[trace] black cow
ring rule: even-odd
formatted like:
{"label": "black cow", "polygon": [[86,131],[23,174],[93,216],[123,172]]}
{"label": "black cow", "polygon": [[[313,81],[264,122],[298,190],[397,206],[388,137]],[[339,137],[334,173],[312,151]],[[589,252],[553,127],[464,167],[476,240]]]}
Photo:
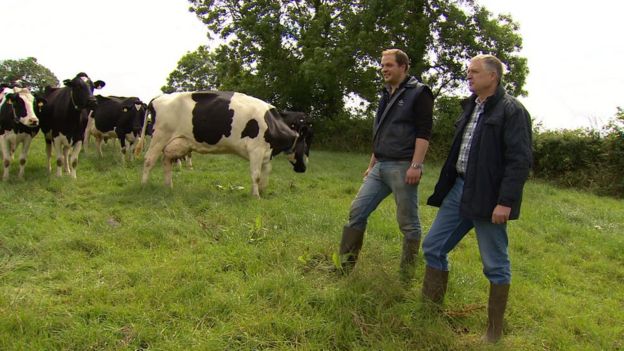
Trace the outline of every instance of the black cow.
{"label": "black cow", "polygon": [[26,160],[32,140],[39,131],[39,120],[36,115],[36,110],[41,109],[44,102],[34,97],[30,92],[28,88],[13,88],[12,90],[2,87],[0,94],[0,144],[2,151],[4,171],[3,176],[4,181],[9,180],[9,171],[14,152],[21,143],[20,167],[18,177],[23,179]]}
{"label": "black cow", "polygon": [[46,89],[44,97],[47,102],[42,111],[40,118],[40,126],[45,137],[48,169],[51,174],[51,151],[53,146],[56,154],[57,176],[62,176],[63,165],[72,178],[76,178],[76,169],[78,158],[82,145],[87,121],[82,110],[95,108],[97,101],[93,94],[93,90],[102,88],[105,84],[102,80],[93,83],[86,73],[79,73],[71,80],[64,80],[65,88],[50,88]]}
{"label": "black cow", "polygon": [[133,148],[140,137],[142,125],[145,118],[145,105],[138,97],[114,97],[116,96],[105,97],[97,95],[97,106],[92,112],[87,129],[86,134],[95,136],[96,144],[100,156],[102,156],[101,144],[102,140],[117,137],[120,142],[122,154],[122,159],[125,163],[126,150],[130,149],[129,155],[131,159],[133,155]]}
{"label": "black cow", "polygon": [[[293,130],[284,122],[276,109],[268,103],[240,93],[207,91],[166,94],[154,99],[148,107],[148,112],[155,117],[154,131],[144,164],[142,182],[146,184],[151,169],[160,155],[164,157],[165,184],[172,187],[172,161],[194,152],[203,153],[227,153],[236,154],[250,161],[250,167],[252,182],[252,194],[258,197],[268,184],[268,179],[271,168],[270,159],[280,153],[295,154],[293,164],[295,172],[305,172],[307,165],[306,152],[309,152],[306,142],[305,136]],[[135,151],[140,153],[140,146]]]}

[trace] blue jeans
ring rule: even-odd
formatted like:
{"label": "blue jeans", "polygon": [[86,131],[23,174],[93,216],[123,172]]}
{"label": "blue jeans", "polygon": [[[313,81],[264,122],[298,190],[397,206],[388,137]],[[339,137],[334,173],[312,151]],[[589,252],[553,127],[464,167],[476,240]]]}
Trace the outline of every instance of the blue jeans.
{"label": "blue jeans", "polygon": [[448,271],[448,254],[474,226],[483,267],[483,272],[490,282],[497,284],[509,284],[511,280],[511,267],[508,252],[508,240],[506,224],[494,224],[489,221],[473,220],[462,218],[460,214],[460,204],[464,182],[461,178],[457,178],[456,182],[445,198],[440,208],[429,232],[423,241],[423,252],[427,265],[437,270]]}
{"label": "blue jeans", "polygon": [[397,208],[397,219],[401,231],[407,239],[420,239],[421,235],[421,227],[418,212],[418,184],[410,185],[405,182],[406,173],[410,166],[410,161],[378,161],[374,166],[365,179],[356,196],[352,203],[349,216],[348,226],[363,231],[366,229],[368,217],[389,194],[393,192]]}

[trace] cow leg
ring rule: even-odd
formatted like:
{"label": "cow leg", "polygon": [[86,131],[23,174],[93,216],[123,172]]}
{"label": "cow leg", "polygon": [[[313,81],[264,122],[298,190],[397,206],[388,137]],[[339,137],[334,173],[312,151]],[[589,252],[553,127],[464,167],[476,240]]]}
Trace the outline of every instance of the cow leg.
{"label": "cow leg", "polygon": [[187,166],[189,169],[193,169],[192,161],[192,157],[190,152],[186,157],[187,165]]}
{"label": "cow leg", "polygon": [[6,140],[5,135],[0,135],[0,143],[2,151],[3,161],[3,170],[4,168],[3,177],[3,181],[7,181],[9,178],[9,170],[11,161],[10,154],[10,147],[8,144],[8,140]]}
{"label": "cow leg", "polygon": [[77,169],[78,160],[82,147],[83,141],[79,141],[75,143],[71,149],[71,152],[69,156],[69,167],[70,173],[72,178],[75,179],[77,178],[77,172],[76,167]]}
{"label": "cow leg", "polygon": [[64,147],[62,141],[60,140],[60,136],[55,138],[54,138],[52,142],[52,147],[54,148],[56,157],[56,164],[57,168],[56,175],[57,177],[61,177],[63,172],[63,169],[65,164]]}
{"label": "cow leg", "polygon": [[268,185],[269,181],[269,177],[272,167],[270,161],[270,156],[269,158],[265,158],[263,161],[261,172],[261,176],[259,184],[259,189],[260,193],[263,193],[266,189]]}
{"label": "cow leg", "polygon": [[145,155],[144,168],[143,167],[142,181],[141,179],[142,184],[146,184],[148,180],[150,171],[154,166],[156,161],[163,151],[165,144],[160,141],[162,140],[153,139],[150,143],[150,145]]}
{"label": "cow leg", "polygon": [[63,166],[67,174],[71,174],[70,158],[70,154],[71,148],[68,146],[64,146],[62,147],[63,153]]}
{"label": "cow leg", "polygon": [[52,170],[51,162],[52,146],[52,142],[46,138],[45,141],[46,145],[46,149],[47,161],[48,174],[51,174]]}
{"label": "cow leg", "polygon": [[181,138],[171,140],[165,147],[163,151],[163,155],[164,177],[165,184],[172,188],[172,174],[173,160],[180,159],[190,152],[190,145],[186,140]]}
{"label": "cow leg", "polygon": [[18,177],[19,179],[23,179],[24,178],[24,174],[26,162],[27,157],[32,140],[32,138],[31,137],[27,137],[24,141],[22,145],[22,150],[20,158],[20,165]]}
{"label": "cow leg", "polygon": [[124,166],[125,168],[126,163],[127,145],[124,138],[120,138],[119,141],[120,141],[121,149],[121,156],[122,166]]}
{"label": "cow leg", "polygon": [[91,117],[92,113],[92,112],[93,111],[89,112],[89,116],[87,118],[87,125],[85,129],[84,138],[83,136],[84,144],[84,148],[85,154],[87,153],[88,145],[90,141],[91,132],[93,128],[94,122],[95,122],[93,117]]}
{"label": "cow leg", "polygon": [[169,188],[173,188],[172,180],[172,176],[173,160],[167,156],[163,156],[163,163],[164,177],[164,181],[165,185],[171,187]]}
{"label": "cow leg", "polygon": [[11,161],[15,160],[14,159],[15,152],[17,145],[17,137],[18,136],[14,135],[15,140],[14,138],[9,139],[10,157]]}
{"label": "cow leg", "polygon": [[262,169],[265,157],[264,158],[264,153],[258,150],[250,152],[249,158],[250,164],[250,170],[252,181],[252,195],[259,198],[260,196],[260,191],[262,180]]}
{"label": "cow leg", "polygon": [[103,158],[102,145],[102,137],[100,136],[96,136],[96,146],[98,153],[99,157],[102,158]]}

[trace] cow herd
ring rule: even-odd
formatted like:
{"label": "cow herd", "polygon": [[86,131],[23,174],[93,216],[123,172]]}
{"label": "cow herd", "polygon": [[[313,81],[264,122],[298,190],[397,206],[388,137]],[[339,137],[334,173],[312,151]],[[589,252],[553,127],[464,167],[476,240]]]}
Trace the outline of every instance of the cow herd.
{"label": "cow herd", "polygon": [[281,112],[266,102],[241,93],[210,91],[175,93],[158,96],[147,105],[138,98],[94,95],[94,90],[102,88],[106,84],[99,80],[93,82],[86,73],[79,73],[72,79],[65,80],[63,88],[46,88],[42,93],[34,95],[28,88],[3,84],[0,88],[0,142],[4,167],[3,180],[8,180],[11,163],[17,150],[21,146],[18,178],[23,179],[27,155],[33,138],[40,132],[45,137],[48,172],[52,173],[52,149],[56,157],[56,175],[61,177],[64,172],[75,178],[79,155],[89,138],[93,136],[100,157],[102,142],[111,139],[119,139],[123,161],[140,155],[148,135],[152,137],[146,152],[141,183],[147,183],[150,171],[162,155],[165,185],[172,186],[172,163],[195,153],[224,153],[235,154],[249,161],[253,195],[258,197],[267,185],[273,157],[280,153],[286,154],[296,172],[305,172],[312,138],[312,129],[306,114],[299,112]]}

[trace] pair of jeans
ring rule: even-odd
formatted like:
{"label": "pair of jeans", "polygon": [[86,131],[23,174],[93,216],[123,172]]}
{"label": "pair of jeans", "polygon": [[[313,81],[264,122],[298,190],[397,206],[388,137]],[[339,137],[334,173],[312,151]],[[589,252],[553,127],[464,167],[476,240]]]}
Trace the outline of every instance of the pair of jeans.
{"label": "pair of jeans", "polygon": [[460,216],[460,204],[463,190],[464,180],[458,177],[454,185],[443,201],[430,230],[423,242],[423,252],[427,265],[437,270],[448,271],[448,254],[472,228],[475,228],[477,240],[483,267],[483,272],[489,281],[495,284],[510,284],[511,278],[511,267],[508,252],[508,239],[506,224],[494,224],[489,221],[467,219]]}
{"label": "pair of jeans", "polygon": [[411,164],[409,161],[377,161],[365,179],[356,196],[352,203],[350,210],[348,226],[361,231],[365,231],[367,224],[368,217],[389,194],[394,194],[397,210],[397,219],[401,231],[407,239],[420,240],[421,234],[421,227],[418,212],[418,184],[405,184],[406,174]]}

